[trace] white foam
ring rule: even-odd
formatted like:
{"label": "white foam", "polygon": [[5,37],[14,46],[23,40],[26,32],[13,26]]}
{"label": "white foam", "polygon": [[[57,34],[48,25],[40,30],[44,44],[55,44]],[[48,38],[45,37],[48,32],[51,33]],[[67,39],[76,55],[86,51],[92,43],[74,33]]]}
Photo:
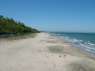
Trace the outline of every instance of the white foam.
{"label": "white foam", "polygon": [[81,48],[87,51],[95,53],[95,44],[94,44],[89,41],[84,41],[79,39],[73,38],[66,36],[58,34],[54,36],[57,36],[64,39],[64,41],[71,43],[73,44],[71,45],[75,45],[73,46]]}

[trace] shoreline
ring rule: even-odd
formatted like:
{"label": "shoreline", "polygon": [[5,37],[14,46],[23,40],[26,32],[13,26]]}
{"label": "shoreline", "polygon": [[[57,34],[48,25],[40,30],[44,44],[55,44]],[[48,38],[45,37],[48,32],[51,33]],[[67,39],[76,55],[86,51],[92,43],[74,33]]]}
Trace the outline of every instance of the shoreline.
{"label": "shoreline", "polygon": [[50,35],[51,34],[45,33],[39,33],[35,38],[31,38],[31,37],[24,39],[16,40],[10,41],[12,40],[4,41],[0,42],[0,70],[3,71],[95,71],[95,59],[90,57],[90,55],[89,54],[85,52],[80,50],[80,49],[73,47],[68,43],[64,42],[64,40],[60,40],[60,39]]}
{"label": "shoreline", "polygon": [[57,39],[63,43],[64,44],[69,45],[69,49],[70,48],[75,51],[78,51],[75,53],[81,53],[79,54],[84,55],[90,58],[95,59],[95,54],[87,51],[84,49],[80,47],[75,46],[71,45],[74,44],[66,41],[63,40],[65,39],[59,36],[51,35],[51,34],[49,35],[56,38],[54,39]]}

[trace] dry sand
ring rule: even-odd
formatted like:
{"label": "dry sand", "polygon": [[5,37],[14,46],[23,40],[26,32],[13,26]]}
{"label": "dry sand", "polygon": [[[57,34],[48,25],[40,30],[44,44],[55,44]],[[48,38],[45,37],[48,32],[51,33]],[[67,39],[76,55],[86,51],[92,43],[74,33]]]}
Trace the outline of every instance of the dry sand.
{"label": "dry sand", "polygon": [[41,33],[37,35],[38,36],[34,38],[30,38],[30,37],[26,39],[14,40],[1,40],[0,43],[0,71],[95,71],[95,60],[90,57],[90,55],[84,52],[79,49],[75,48],[73,48],[70,44],[58,39],[55,37],[53,37],[46,33]]}

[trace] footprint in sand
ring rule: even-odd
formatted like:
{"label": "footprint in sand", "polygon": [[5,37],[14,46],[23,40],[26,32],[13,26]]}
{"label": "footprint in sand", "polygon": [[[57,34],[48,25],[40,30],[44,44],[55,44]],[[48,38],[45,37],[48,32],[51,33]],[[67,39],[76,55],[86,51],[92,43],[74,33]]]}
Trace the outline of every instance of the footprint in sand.
{"label": "footprint in sand", "polygon": [[67,65],[67,70],[65,71],[95,71],[95,67],[93,63],[93,62],[86,60],[81,60],[83,61],[79,61],[71,62],[71,63]]}

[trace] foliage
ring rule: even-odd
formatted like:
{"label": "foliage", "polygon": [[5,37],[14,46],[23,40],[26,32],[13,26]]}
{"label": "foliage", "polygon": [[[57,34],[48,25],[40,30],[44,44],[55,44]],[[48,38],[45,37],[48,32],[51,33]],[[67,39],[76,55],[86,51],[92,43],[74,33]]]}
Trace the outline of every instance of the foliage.
{"label": "foliage", "polygon": [[22,22],[18,22],[11,18],[11,19],[7,17],[1,16],[0,17],[0,34],[16,34],[16,35],[20,34],[33,33],[38,33],[39,31],[38,30],[27,26],[23,23]]}

